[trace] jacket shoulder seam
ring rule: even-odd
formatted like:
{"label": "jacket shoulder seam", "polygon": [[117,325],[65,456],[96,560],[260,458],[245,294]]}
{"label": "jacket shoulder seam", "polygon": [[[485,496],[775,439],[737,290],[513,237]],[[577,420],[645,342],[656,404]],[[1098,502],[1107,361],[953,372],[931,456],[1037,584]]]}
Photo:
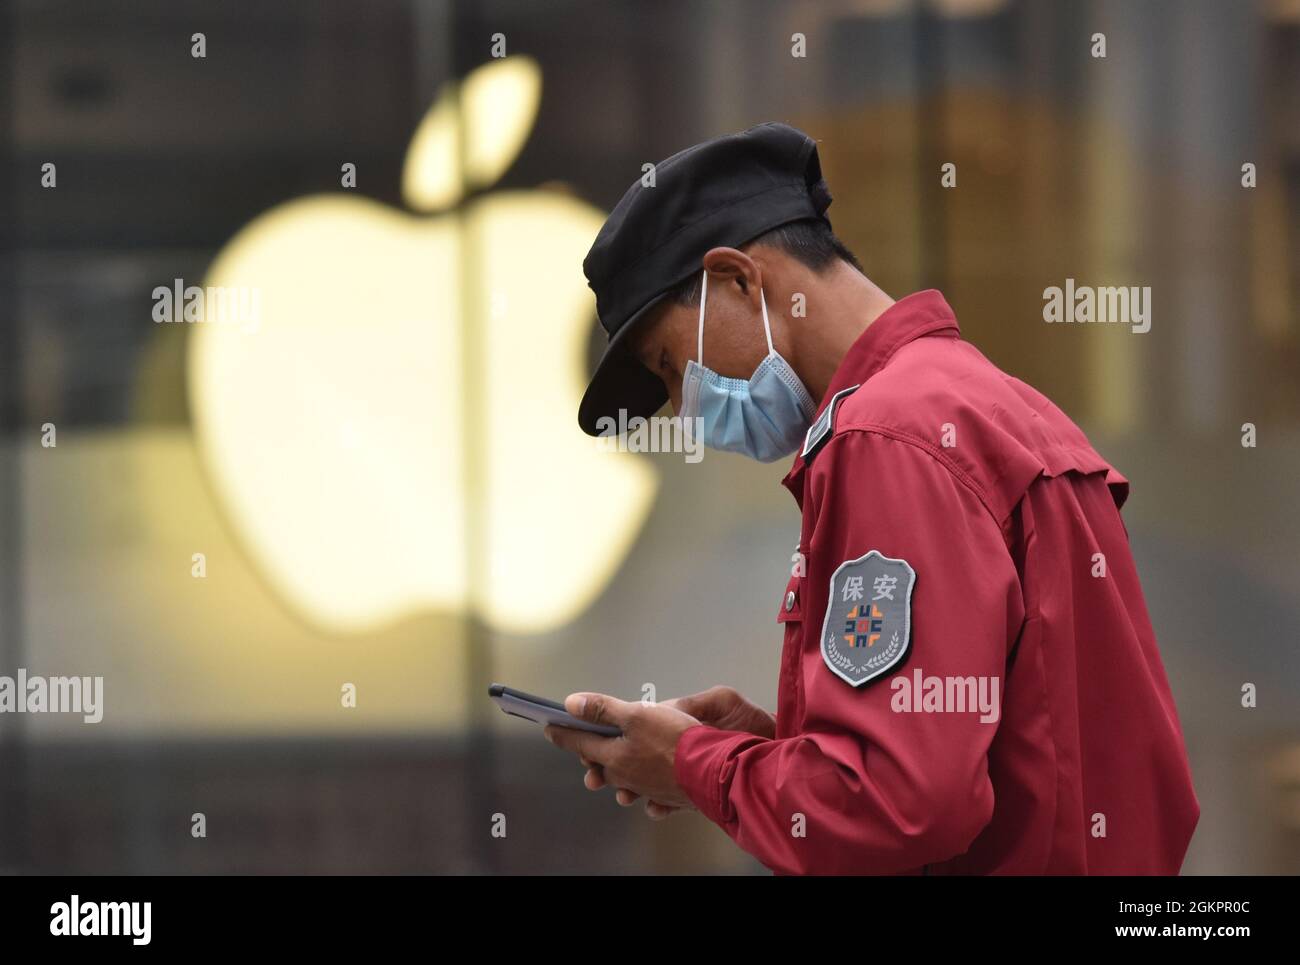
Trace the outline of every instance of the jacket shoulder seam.
{"label": "jacket shoulder seam", "polygon": [[968,473],[949,459],[940,448],[927,440],[896,428],[874,423],[858,423],[850,426],[838,427],[823,448],[830,448],[836,439],[852,432],[860,432],[888,438],[923,451],[973,494],[979,501],[995,525],[1001,531],[1004,521],[998,518],[983,487]]}

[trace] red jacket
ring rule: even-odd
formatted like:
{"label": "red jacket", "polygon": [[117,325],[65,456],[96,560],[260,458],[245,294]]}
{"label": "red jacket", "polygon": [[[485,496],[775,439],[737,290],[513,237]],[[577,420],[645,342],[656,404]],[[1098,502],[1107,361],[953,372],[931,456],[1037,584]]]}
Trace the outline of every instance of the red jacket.
{"label": "red jacket", "polygon": [[1177,874],[1199,815],[1181,730],[1120,515],[1129,483],[1100,457],[1077,427],[1043,395],[995,367],[959,335],[958,324],[941,293],[931,290],[905,297],[882,314],[850,348],[821,404],[823,420],[784,481],[803,511],[800,546],[807,568],[787,585],[777,620],[785,626],[774,740],[697,725],[684,732],[674,757],[677,780],[697,808],[776,873]]}

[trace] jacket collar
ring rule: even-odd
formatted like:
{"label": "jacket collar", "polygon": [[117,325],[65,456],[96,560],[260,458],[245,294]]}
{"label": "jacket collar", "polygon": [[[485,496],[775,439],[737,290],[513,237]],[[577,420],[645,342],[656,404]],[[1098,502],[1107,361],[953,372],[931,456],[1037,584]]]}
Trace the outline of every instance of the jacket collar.
{"label": "jacket collar", "polygon": [[[839,391],[850,387],[863,384],[886,365],[902,346],[918,338],[943,333],[955,337],[961,334],[954,313],[941,293],[933,288],[906,296],[897,301],[877,317],[856,340],[844,356],[818,406],[818,417]],[[805,464],[799,453],[782,484],[798,497],[800,480]]]}

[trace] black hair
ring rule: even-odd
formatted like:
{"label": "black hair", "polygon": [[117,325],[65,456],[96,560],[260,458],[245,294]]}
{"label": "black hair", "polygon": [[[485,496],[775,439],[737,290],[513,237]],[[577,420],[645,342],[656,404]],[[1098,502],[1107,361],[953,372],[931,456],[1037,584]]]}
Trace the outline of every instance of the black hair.
{"label": "black hair", "polygon": [[[745,245],[764,245],[780,250],[815,272],[821,272],[836,259],[843,261],[861,273],[866,274],[856,257],[833,232],[829,225],[821,219],[806,219],[783,224],[760,235]],[[693,306],[699,304],[701,292],[701,274],[696,270],[669,292],[670,299],[680,305]]]}

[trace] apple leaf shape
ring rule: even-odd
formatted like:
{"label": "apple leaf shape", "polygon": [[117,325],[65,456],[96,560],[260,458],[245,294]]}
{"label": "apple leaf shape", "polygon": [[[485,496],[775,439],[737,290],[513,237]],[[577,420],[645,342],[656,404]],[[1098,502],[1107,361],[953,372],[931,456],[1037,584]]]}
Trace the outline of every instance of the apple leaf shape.
{"label": "apple leaf shape", "polygon": [[[510,56],[478,67],[461,82],[444,85],[436,100],[418,126],[407,151],[402,178],[403,197],[413,210],[429,213],[449,209],[462,199],[465,187],[484,188],[496,182],[515,160],[533,129],[540,103],[542,82],[540,67],[530,57]],[[463,153],[461,138],[465,138]]]}
{"label": "apple leaf shape", "polygon": [[458,122],[458,102],[454,92],[444,88],[417,128],[406,154],[402,177],[402,195],[410,209],[427,213],[449,209],[463,197],[463,183],[460,173]]}

